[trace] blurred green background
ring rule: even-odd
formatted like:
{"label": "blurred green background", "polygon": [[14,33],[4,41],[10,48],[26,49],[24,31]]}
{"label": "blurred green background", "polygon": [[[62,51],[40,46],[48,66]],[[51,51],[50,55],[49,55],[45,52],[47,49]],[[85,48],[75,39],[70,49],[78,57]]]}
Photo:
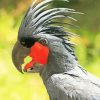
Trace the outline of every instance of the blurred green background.
{"label": "blurred green background", "polygon": [[[46,90],[40,77],[38,74],[25,74],[23,75],[18,72],[15,68],[12,62],[11,55],[12,49],[15,42],[17,38],[18,30],[19,27],[24,14],[28,8],[29,5],[31,4],[32,0],[0,0],[0,100],[49,100]],[[75,42],[78,44],[75,49],[76,49],[76,53],[79,60],[79,63],[89,71],[98,77],[100,77],[100,0],[69,0],[71,1],[67,4],[69,5],[61,4],[59,5],[64,5],[71,8],[75,8],[77,11],[85,13],[84,15],[79,15],[75,16],[78,21],[74,23],[81,27],[79,29],[75,29],[75,33],[79,34],[81,36],[80,37],[75,39]]]}

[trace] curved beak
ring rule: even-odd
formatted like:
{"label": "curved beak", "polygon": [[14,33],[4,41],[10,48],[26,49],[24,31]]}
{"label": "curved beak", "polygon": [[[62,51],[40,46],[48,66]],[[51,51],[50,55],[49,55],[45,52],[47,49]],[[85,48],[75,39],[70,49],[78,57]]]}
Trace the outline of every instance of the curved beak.
{"label": "curved beak", "polygon": [[15,66],[19,72],[23,73],[22,68],[22,64],[24,63],[24,59],[27,55],[28,56],[30,49],[28,48],[23,47],[20,43],[21,42],[17,41],[14,46],[12,52],[12,60]]}

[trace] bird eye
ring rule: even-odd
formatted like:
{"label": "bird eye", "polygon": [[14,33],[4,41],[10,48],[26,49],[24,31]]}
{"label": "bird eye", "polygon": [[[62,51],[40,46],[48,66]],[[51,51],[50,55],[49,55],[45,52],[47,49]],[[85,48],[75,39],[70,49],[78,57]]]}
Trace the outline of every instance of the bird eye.
{"label": "bird eye", "polygon": [[48,43],[47,39],[42,38],[42,39],[39,40],[40,43],[44,45],[47,45]]}
{"label": "bird eye", "polygon": [[25,42],[23,41],[20,43],[23,45],[25,45]]}

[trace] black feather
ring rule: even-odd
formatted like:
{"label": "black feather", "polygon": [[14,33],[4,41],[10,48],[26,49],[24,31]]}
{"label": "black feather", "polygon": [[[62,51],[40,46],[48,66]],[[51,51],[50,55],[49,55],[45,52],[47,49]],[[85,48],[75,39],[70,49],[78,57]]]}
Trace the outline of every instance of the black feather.
{"label": "black feather", "polygon": [[[65,18],[68,19],[76,21],[78,21],[72,17],[70,16],[74,14],[79,14],[79,12],[77,12],[73,9],[67,8],[61,8],[63,7],[55,8],[56,7],[52,8],[53,7],[49,8],[48,9],[49,4],[50,6],[52,2],[53,3],[54,0],[46,0],[42,2],[37,5],[31,5],[27,12],[28,13],[26,13],[19,30],[18,38],[21,43],[27,42],[26,43],[27,47],[31,47],[34,43],[37,40],[32,36],[40,33],[49,34],[60,38],[63,39],[64,42],[63,43],[68,51],[74,56],[75,56],[73,49],[73,43],[67,41],[70,41],[70,37],[72,36],[76,36],[76,35],[72,33],[67,30],[65,30],[66,26],[67,25],[76,27],[78,27],[74,25],[69,23],[70,22],[60,22],[59,19],[64,20]],[[68,0],[58,0],[62,2],[64,1],[68,2]],[[30,40],[31,38],[31,42]]]}
{"label": "black feather", "polygon": [[[48,10],[48,6],[52,3],[53,3],[54,0],[46,0],[42,2],[37,5],[33,6],[35,5],[31,5],[30,7],[25,15],[25,16],[23,20],[19,30],[18,39],[21,40],[21,38],[32,37],[33,34],[37,34],[41,32],[41,31],[45,33],[48,33],[48,35],[51,31],[51,29],[53,34],[54,32],[54,36],[55,34],[56,36],[58,31],[60,35],[59,35],[60,37],[65,35],[66,34],[62,35],[62,34],[66,32],[67,33],[63,28],[61,29],[57,28],[56,30],[59,30],[55,32],[55,29],[54,31],[55,26],[54,27],[53,29],[53,27],[49,27],[51,23],[55,25],[56,25],[57,26],[59,26],[54,23],[52,23],[52,20],[61,18],[64,19],[62,18],[67,18],[73,20],[77,20],[73,18],[69,15],[71,15],[75,13],[79,13],[74,11],[76,10],[72,9],[66,8],[49,8]],[[61,0],[63,3],[63,1],[67,1],[68,3],[68,0]],[[65,23],[62,22],[62,24],[65,24]],[[59,25],[60,27],[61,25],[61,24]],[[48,27],[50,28],[47,28]]]}

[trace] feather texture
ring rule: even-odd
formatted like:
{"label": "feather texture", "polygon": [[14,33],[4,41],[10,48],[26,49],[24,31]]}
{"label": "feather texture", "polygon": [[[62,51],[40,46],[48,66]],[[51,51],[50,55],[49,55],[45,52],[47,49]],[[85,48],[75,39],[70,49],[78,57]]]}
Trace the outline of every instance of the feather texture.
{"label": "feather texture", "polygon": [[[58,7],[60,8],[48,8],[48,6],[52,3],[53,3],[54,0],[46,0],[42,2],[37,5],[35,5],[35,3],[32,4],[25,15],[25,16],[22,22],[19,30],[18,39],[21,40],[21,38],[30,37],[31,37],[35,34],[38,34],[42,32],[45,33],[51,34],[51,33],[56,36],[59,37],[68,36],[72,36],[70,35],[71,33],[66,30],[64,30],[64,28],[65,26],[62,27],[63,24],[66,24],[71,26],[73,27],[76,25],[73,25],[67,22],[68,23],[61,22],[63,23],[59,22],[53,22],[53,20],[59,20],[59,18],[62,19],[68,19],[76,21],[77,20],[73,18],[70,16],[76,13],[77,14],[80,12],[76,12],[74,9],[66,8]],[[65,1],[66,1],[67,4],[68,0],[58,0],[62,2]],[[57,34],[58,33],[60,34]],[[63,34],[65,35],[62,35]]]}

